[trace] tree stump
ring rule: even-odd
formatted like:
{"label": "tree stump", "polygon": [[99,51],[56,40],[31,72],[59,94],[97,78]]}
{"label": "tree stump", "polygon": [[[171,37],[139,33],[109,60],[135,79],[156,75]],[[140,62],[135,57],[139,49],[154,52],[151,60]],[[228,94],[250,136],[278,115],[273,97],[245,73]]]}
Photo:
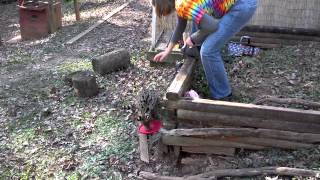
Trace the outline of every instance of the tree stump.
{"label": "tree stump", "polygon": [[111,72],[121,69],[126,68],[130,65],[130,55],[128,51],[124,49],[120,49],[108,53],[92,60],[92,64],[94,71],[100,74],[100,75],[104,75]]}
{"label": "tree stump", "polygon": [[76,95],[80,97],[92,97],[98,94],[99,91],[98,86],[96,82],[96,78],[93,73],[94,72],[88,71],[82,71],[84,72],[79,73],[81,72],[76,73],[72,78],[72,84],[75,90]]}

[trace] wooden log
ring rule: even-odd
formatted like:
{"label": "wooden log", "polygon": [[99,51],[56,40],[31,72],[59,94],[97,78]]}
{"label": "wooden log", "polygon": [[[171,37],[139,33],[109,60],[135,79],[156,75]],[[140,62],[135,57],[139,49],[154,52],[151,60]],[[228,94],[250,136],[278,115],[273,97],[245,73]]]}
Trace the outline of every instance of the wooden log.
{"label": "wooden log", "polygon": [[79,75],[78,74],[80,75],[84,72],[82,71],[76,71],[74,72],[73,72],[69,74],[64,76],[63,79],[63,80],[66,84],[67,85],[71,87],[73,86],[72,78],[75,76]]}
{"label": "wooden log", "polygon": [[293,35],[300,36],[298,35],[312,36],[319,37],[320,35],[320,30],[318,29],[313,29],[295,28],[280,27],[274,26],[263,26],[255,25],[251,25],[243,28],[243,31],[254,32],[272,33],[285,34]]}
{"label": "wooden log", "polygon": [[195,147],[210,146],[222,147],[231,148],[240,148],[257,150],[266,149],[266,147],[257,145],[253,145],[237,142],[233,142],[226,140],[216,139],[216,140],[200,138],[187,137],[169,136],[163,135],[161,139],[162,139],[162,143],[166,145],[181,146]]}
{"label": "wooden log", "polygon": [[171,84],[168,89],[166,94],[166,98],[169,100],[177,100],[181,97],[183,96],[183,95],[190,86],[190,84],[192,80],[192,76],[193,70],[195,66],[196,60],[192,58],[187,58],[184,63],[180,70]]}
{"label": "wooden log", "polygon": [[92,64],[94,71],[100,74],[100,75],[104,75],[111,72],[121,69],[126,68],[130,65],[130,55],[128,51],[124,49],[120,49],[108,53],[92,60]]}
{"label": "wooden log", "polygon": [[139,172],[139,177],[143,179],[150,180],[184,180],[184,178],[180,177],[174,177],[166,176],[162,176],[152,173],[144,171],[140,171],[142,172]]}
{"label": "wooden log", "polygon": [[320,124],[320,111],[306,110],[295,109],[285,108],[279,107],[265,106],[250,104],[240,103],[221,101],[217,101],[202,99],[199,99],[190,101],[184,100],[179,100],[175,105],[177,109],[182,109],[187,110],[204,112],[217,113],[228,115],[241,116],[259,118],[274,120],[280,121],[297,122],[302,122],[306,124]]}
{"label": "wooden log", "polygon": [[319,178],[320,176],[320,171],[311,170],[305,169],[294,168],[284,167],[263,167],[261,168],[256,168],[234,169],[226,169],[216,170],[192,176],[176,177],[163,176],[148,172],[143,171],[139,173],[139,177],[149,180],[207,180],[211,180],[220,178],[225,177],[249,177],[254,176],[265,175],[263,176],[270,175],[291,176],[304,177]]}
{"label": "wooden log", "polygon": [[99,92],[98,86],[96,80],[96,78],[91,71],[85,71],[81,73],[79,73],[77,74],[72,77],[72,82],[76,95],[80,97],[91,97],[97,95]]}
{"label": "wooden log", "polygon": [[231,169],[217,170],[210,172],[201,174],[194,176],[190,176],[190,178],[198,178],[213,177],[213,176],[217,178],[228,176],[229,177],[245,177],[249,176],[268,175],[275,175],[292,176],[313,177],[320,177],[320,171],[315,171],[311,170],[294,168],[284,167],[264,167],[260,168],[256,168],[238,169]]}
{"label": "wooden log", "polygon": [[296,122],[290,122],[281,120],[271,120],[269,119],[252,117],[236,115],[228,115],[227,113],[223,114],[203,112],[196,111],[182,110],[178,110],[177,113],[178,119],[182,119],[202,121],[207,124],[213,123],[213,125],[220,124],[228,126],[245,127],[257,128],[272,129],[278,130],[291,131],[303,133],[311,133],[318,134],[320,131],[320,124],[309,123],[303,122],[302,118],[300,123]]}
{"label": "wooden log", "polygon": [[195,128],[191,129],[176,129],[168,130],[168,131],[164,129],[161,130],[162,134],[170,136],[175,136],[198,137],[247,137],[266,138],[270,138],[274,139],[294,141],[298,142],[311,143],[316,143],[320,142],[320,134],[303,133],[299,133],[287,131],[283,131],[266,129],[241,128],[240,128]]}
{"label": "wooden log", "polygon": [[219,155],[234,156],[235,152],[235,148],[215,147],[217,146],[203,146],[195,147],[183,146],[182,149],[183,152],[185,152],[197,154],[212,154]]}
{"label": "wooden log", "polygon": [[66,42],[66,44],[72,44],[88,33],[92,31],[93,29],[97,27],[103,23],[111,17],[126,7],[131,1],[125,3],[119,7],[115,9],[111,12],[105,16],[100,20],[93,25],[91,26],[86,30],[82,32],[73,38]]}
{"label": "wooden log", "polygon": [[247,36],[263,38],[276,39],[290,40],[303,41],[320,41],[320,37],[318,36],[313,36],[297,35],[287,34],[275,33],[259,32],[255,32],[241,31],[236,35],[239,36]]}

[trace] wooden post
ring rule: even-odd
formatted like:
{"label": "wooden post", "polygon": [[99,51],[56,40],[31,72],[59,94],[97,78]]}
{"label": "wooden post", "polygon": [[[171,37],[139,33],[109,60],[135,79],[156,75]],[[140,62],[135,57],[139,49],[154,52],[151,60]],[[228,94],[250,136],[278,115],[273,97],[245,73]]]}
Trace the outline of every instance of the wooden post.
{"label": "wooden post", "polygon": [[190,87],[192,79],[192,75],[196,62],[196,60],[192,58],[187,58],[184,63],[179,72],[169,87],[166,94],[166,98],[169,100],[177,100],[182,97],[186,90]]}
{"label": "wooden post", "polygon": [[78,9],[80,9],[78,0],[74,0],[74,4],[75,16],[77,21],[80,21],[80,10]]}

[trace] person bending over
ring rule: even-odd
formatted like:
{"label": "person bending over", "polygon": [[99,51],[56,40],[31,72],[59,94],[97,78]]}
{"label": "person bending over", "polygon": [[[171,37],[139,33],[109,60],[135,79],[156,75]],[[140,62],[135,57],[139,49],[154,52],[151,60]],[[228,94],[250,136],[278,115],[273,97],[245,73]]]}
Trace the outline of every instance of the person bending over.
{"label": "person bending over", "polygon": [[188,21],[193,21],[192,34],[187,38],[185,43],[190,47],[197,46],[201,46],[200,51],[201,60],[209,86],[212,99],[221,100],[226,100],[233,96],[221,55],[221,50],[225,43],[227,43],[229,39],[241,30],[253,15],[257,7],[257,0],[152,0],[152,4],[158,17],[166,16],[176,11],[178,17],[177,24],[175,28],[169,44],[165,51],[159,53],[154,57],[154,61],[164,61],[171,52],[173,48],[178,42],[182,38],[182,34],[185,30]]}

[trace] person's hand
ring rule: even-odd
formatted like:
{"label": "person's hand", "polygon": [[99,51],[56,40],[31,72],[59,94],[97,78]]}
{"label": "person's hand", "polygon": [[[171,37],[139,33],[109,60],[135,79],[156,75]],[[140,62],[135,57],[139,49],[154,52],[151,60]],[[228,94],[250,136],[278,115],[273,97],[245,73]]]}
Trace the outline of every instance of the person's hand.
{"label": "person's hand", "polygon": [[153,60],[156,62],[161,62],[165,60],[169,54],[170,52],[166,50],[162,52],[161,52],[156,55],[155,56]]}
{"label": "person's hand", "polygon": [[189,47],[193,47],[194,45],[190,37],[190,36],[186,39],[185,44],[188,45]]}

